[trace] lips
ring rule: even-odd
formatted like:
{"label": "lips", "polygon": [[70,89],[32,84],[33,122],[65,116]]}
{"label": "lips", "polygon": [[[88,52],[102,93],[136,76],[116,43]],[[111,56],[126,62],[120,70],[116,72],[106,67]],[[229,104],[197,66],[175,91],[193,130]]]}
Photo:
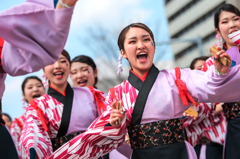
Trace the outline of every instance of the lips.
{"label": "lips", "polygon": [[80,80],[82,81],[78,81],[77,84],[81,87],[83,87],[87,84],[88,80]]}
{"label": "lips", "polygon": [[149,55],[145,52],[141,52],[137,54],[137,58],[139,62],[146,62],[147,60],[147,56]]}
{"label": "lips", "polygon": [[61,79],[63,77],[64,73],[59,71],[52,74],[58,79]]}
{"label": "lips", "polygon": [[36,94],[35,95],[34,94],[32,98],[34,99],[36,99],[42,96],[40,94]]}
{"label": "lips", "polygon": [[230,34],[237,31],[239,30],[232,30],[230,33]]}

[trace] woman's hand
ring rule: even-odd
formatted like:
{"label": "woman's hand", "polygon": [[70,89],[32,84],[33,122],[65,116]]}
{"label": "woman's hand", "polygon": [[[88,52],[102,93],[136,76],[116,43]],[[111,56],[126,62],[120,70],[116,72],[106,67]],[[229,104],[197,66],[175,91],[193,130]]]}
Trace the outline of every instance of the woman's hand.
{"label": "woman's hand", "polygon": [[120,118],[120,122],[121,122],[125,115],[122,108],[119,110],[117,110],[117,101],[114,101],[112,104],[112,111],[110,117],[110,122],[109,120],[110,124],[114,127],[116,127],[119,125],[116,125],[116,120],[117,122]]}
{"label": "woman's hand", "polygon": [[[76,3],[78,0],[61,0],[61,1],[62,3],[70,7],[73,7]],[[59,0],[57,4],[56,9],[62,9],[67,7],[64,6],[59,2],[60,0]]]}
{"label": "woman's hand", "polygon": [[[217,52],[214,58],[215,58],[214,63],[213,61],[216,70],[221,73],[224,74],[228,73],[229,70],[231,66],[232,62],[231,58],[225,51],[220,48],[217,49],[221,51]],[[223,65],[219,60],[220,57],[225,57],[229,59],[230,63],[226,66]]]}
{"label": "woman's hand", "polygon": [[[184,111],[183,116],[185,116],[190,117],[194,119],[195,120],[197,118],[192,115],[185,112]],[[187,109],[190,109],[194,111],[197,111],[197,109],[195,105],[194,104],[190,104],[192,105]]]}
{"label": "woman's hand", "polygon": [[216,105],[215,111],[214,115],[217,115],[222,113],[223,111],[222,105],[225,103],[220,103]]}

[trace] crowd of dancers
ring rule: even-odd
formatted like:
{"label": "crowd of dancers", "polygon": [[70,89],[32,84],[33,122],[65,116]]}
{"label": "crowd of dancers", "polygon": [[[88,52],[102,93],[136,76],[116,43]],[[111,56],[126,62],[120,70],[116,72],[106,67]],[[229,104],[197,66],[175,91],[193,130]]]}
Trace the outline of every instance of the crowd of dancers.
{"label": "crowd of dancers", "polygon": [[[240,31],[240,10],[231,4],[224,4],[217,9],[214,16],[214,21],[218,44],[213,44],[218,50],[215,56],[204,56],[193,59],[190,68],[180,69],[158,70],[153,63],[155,51],[155,44],[153,32],[143,23],[133,23],[127,26],[120,32],[117,43],[120,51],[118,74],[122,72],[121,63],[122,58],[128,59],[131,67],[128,78],[118,85],[111,88],[107,95],[97,89],[98,77],[98,68],[91,57],[80,55],[71,60],[69,53],[64,48],[69,31],[72,14],[77,0],[59,0],[54,8],[54,0],[28,0],[22,4],[0,13],[0,67],[0,93],[1,99],[5,88],[4,82],[7,74],[14,76],[24,75],[43,69],[45,82],[35,76],[28,76],[22,83],[21,87],[24,100],[28,105],[24,114],[13,120],[6,114],[0,113],[0,158],[13,159],[19,158],[26,159],[62,159],[67,158],[96,159],[100,158],[105,159],[190,159],[240,159],[240,153],[240,86],[240,73],[238,69],[240,62],[238,39],[233,41],[228,35]],[[230,60],[227,65],[222,64],[221,59]],[[196,118],[187,109],[199,113]],[[71,85],[67,82],[70,75],[73,84]],[[239,37],[240,33],[234,36],[235,39]]]}

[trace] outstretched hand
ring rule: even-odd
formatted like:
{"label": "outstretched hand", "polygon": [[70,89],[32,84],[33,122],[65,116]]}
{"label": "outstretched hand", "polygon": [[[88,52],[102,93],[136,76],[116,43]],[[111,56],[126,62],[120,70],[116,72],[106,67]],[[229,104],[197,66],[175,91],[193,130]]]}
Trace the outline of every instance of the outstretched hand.
{"label": "outstretched hand", "polygon": [[[61,0],[63,4],[68,5],[66,6],[73,7],[75,5],[78,0]],[[67,8],[65,6],[61,5],[62,4],[58,1],[56,8],[56,9],[60,9]]]}
{"label": "outstretched hand", "polygon": [[[229,70],[231,66],[232,62],[231,58],[225,51],[220,48],[217,49],[220,50],[220,51],[216,53],[215,57],[214,57],[215,59],[213,63],[215,67],[215,69],[219,71],[220,73],[224,74],[228,73]],[[225,57],[229,59],[230,63],[229,62],[227,66],[224,66],[219,60],[220,57]]]}
{"label": "outstretched hand", "polygon": [[122,120],[123,119],[125,115],[122,108],[119,110],[117,110],[117,101],[114,101],[112,104],[112,111],[110,117],[110,121],[109,122],[113,127],[117,127],[119,125],[116,125],[116,121],[118,121],[120,119],[121,122]]}

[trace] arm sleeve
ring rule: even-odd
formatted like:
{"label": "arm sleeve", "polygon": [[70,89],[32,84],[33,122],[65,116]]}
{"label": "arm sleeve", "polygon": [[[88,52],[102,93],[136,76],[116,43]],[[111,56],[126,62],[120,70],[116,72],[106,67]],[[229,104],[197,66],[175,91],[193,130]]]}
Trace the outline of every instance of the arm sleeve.
{"label": "arm sleeve", "polygon": [[[23,127],[23,129],[20,140],[20,146],[21,156],[26,156],[26,158],[30,158],[30,148],[34,148],[35,151],[39,159],[43,159],[52,154],[53,152],[52,147],[51,140],[48,133],[44,130],[42,123],[40,119],[37,114],[37,112],[30,104],[27,109],[26,116],[26,121]],[[46,118],[47,123],[49,123],[49,120],[48,122]]]}
{"label": "arm sleeve", "polygon": [[9,74],[13,76],[22,75],[36,71],[40,70],[42,68],[47,65],[54,63],[58,58],[63,49],[67,39],[70,26],[71,19],[73,11],[73,7],[68,9],[54,9],[52,0],[28,0],[22,4],[15,7],[9,9],[0,13],[0,21],[5,23],[0,24],[0,37],[5,40],[2,53],[2,66],[4,71]]}
{"label": "arm sleeve", "polygon": [[[230,69],[227,75],[219,75],[216,71],[214,66],[210,66],[206,73],[205,73],[201,71],[186,69],[182,69],[181,72],[182,75],[181,78],[185,84],[189,93],[194,99],[194,100],[199,102],[202,103],[220,103],[229,102],[240,101],[240,84],[239,86],[240,75],[239,68],[240,70],[240,65],[231,68]],[[227,93],[227,92],[231,92],[232,93]]]}

